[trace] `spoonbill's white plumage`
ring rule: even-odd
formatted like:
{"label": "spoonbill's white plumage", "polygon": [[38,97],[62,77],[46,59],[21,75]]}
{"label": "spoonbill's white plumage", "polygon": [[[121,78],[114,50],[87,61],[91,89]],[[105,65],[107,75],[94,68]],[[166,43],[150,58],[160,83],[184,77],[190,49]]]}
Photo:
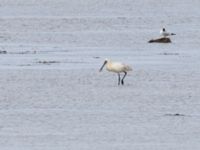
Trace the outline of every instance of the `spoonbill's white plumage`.
{"label": "spoonbill's white plumage", "polygon": [[172,35],[177,35],[175,33],[171,33],[167,32],[165,28],[162,28],[160,31],[160,35],[164,37],[166,37]]}
{"label": "spoonbill's white plumage", "polygon": [[[131,71],[132,69],[131,67],[127,65],[120,62],[114,62],[110,60],[106,59],[103,64],[99,71],[101,72],[103,70],[104,66],[106,66],[106,70],[112,72],[117,73],[118,75],[118,84],[119,86],[121,82],[122,86],[124,83],[124,79],[126,76],[128,71]],[[124,75],[122,79],[121,80],[120,73],[124,73]]]}

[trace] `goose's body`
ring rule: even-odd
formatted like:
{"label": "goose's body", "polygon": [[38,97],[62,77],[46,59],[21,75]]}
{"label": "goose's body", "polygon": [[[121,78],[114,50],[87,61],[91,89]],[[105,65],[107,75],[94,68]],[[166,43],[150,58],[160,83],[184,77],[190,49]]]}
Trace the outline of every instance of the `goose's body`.
{"label": "goose's body", "polygon": [[175,33],[171,33],[167,32],[165,28],[162,28],[160,31],[160,35],[164,37],[165,37],[173,35],[177,35]]}
{"label": "goose's body", "polygon": [[[102,66],[99,71],[102,71],[103,67],[106,66],[106,70],[112,72],[117,73],[118,75],[118,85],[120,85],[120,81],[123,86],[124,82],[125,81],[123,81],[125,77],[127,74],[127,72],[132,70],[133,69],[129,66],[120,62],[114,62],[110,60],[105,60],[103,65]],[[124,73],[124,75],[121,81],[120,77],[120,73]]]}

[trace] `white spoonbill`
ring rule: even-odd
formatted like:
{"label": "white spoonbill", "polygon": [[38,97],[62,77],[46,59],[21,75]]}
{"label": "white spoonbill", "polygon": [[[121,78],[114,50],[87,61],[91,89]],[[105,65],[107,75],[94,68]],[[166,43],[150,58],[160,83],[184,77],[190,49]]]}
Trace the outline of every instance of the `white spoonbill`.
{"label": "white spoonbill", "polygon": [[[106,64],[106,70],[112,72],[117,73],[118,75],[118,85],[120,85],[120,81],[123,86],[124,84],[124,79],[126,76],[128,71],[131,71],[132,69],[131,67],[127,65],[120,62],[114,62],[110,60],[106,59],[103,64],[99,71],[101,72]],[[124,75],[122,79],[120,77],[120,73],[122,73],[123,71]]]}
{"label": "white spoonbill", "polygon": [[166,37],[172,35],[177,35],[175,33],[171,33],[167,32],[165,28],[162,28],[160,31],[160,35],[164,37]]}

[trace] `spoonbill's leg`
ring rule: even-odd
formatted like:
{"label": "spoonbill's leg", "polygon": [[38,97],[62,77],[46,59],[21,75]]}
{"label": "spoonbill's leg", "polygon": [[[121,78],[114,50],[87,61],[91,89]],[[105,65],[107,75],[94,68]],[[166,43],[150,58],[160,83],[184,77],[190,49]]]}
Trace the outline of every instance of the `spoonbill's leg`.
{"label": "spoonbill's leg", "polygon": [[118,73],[118,85],[120,85],[120,79],[121,81],[120,77],[120,73]]}
{"label": "spoonbill's leg", "polygon": [[126,77],[127,73],[128,72],[123,72],[125,73],[121,81],[121,84],[124,85],[124,78]]}

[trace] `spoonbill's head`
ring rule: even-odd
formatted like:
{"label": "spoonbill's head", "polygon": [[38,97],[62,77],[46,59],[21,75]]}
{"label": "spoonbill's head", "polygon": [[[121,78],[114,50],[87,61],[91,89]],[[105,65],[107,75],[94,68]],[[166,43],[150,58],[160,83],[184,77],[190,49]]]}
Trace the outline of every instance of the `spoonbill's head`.
{"label": "spoonbill's head", "polygon": [[104,67],[108,62],[110,60],[106,59],[105,60],[99,71],[100,73],[102,71]]}

